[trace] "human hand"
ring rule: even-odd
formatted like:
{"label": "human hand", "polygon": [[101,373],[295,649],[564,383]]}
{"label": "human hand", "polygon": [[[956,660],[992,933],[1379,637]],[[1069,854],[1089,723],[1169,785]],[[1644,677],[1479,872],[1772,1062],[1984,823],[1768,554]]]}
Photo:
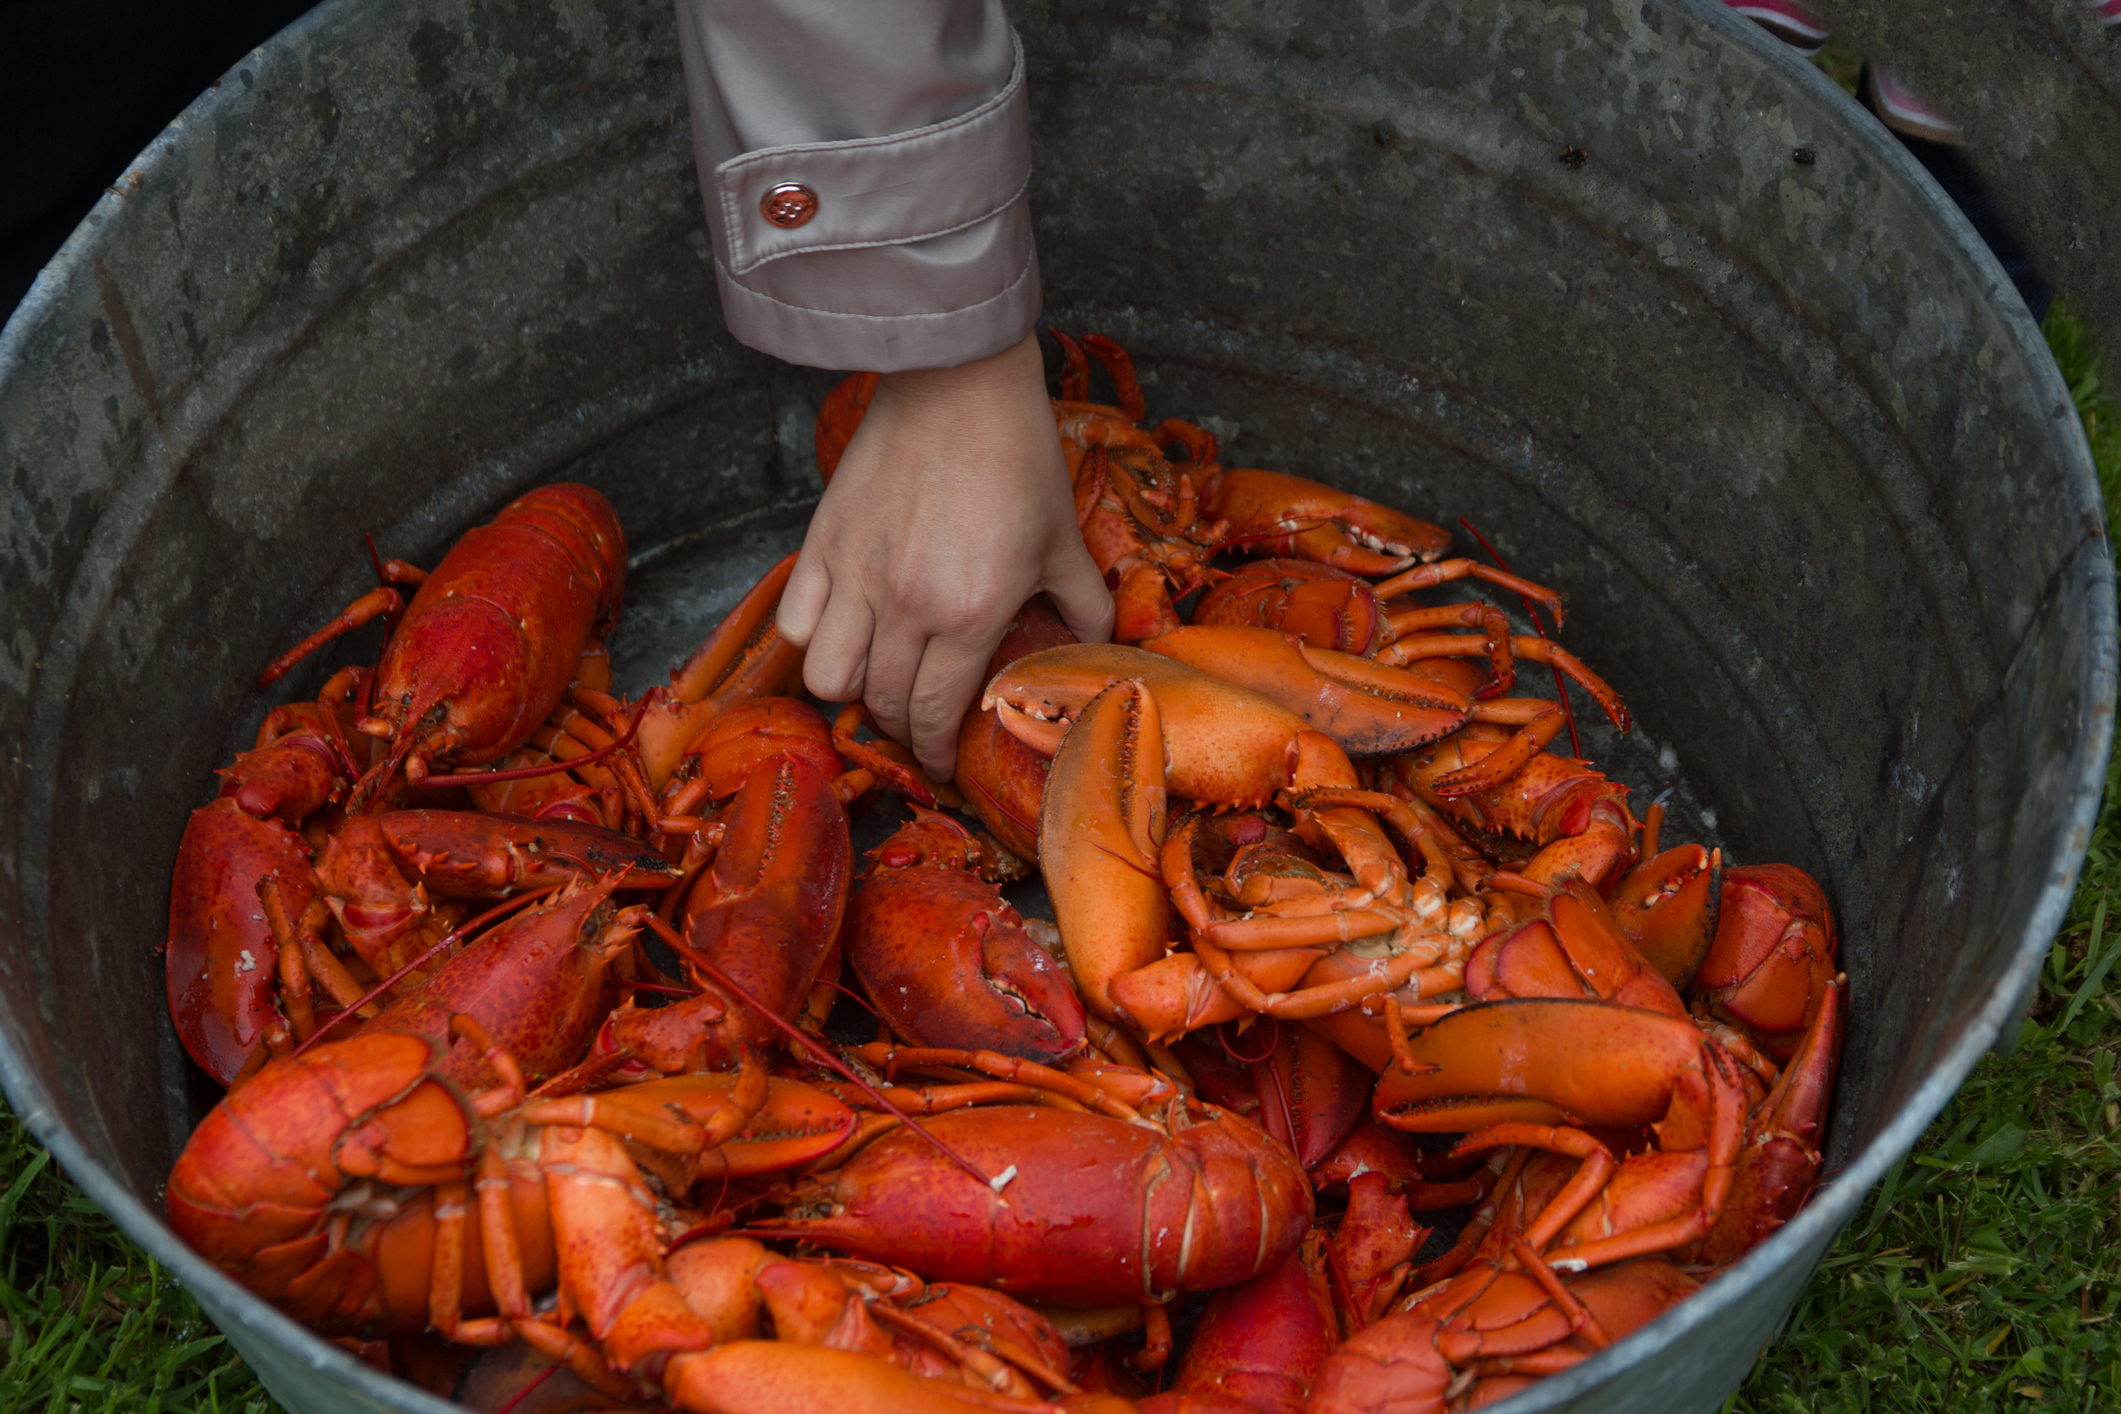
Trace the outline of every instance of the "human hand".
{"label": "human hand", "polygon": [[1006,351],[958,368],[885,374],[814,515],[778,610],[778,629],[789,642],[806,647],[805,686],[829,702],[863,699],[880,729],[911,746],[924,768],[939,781],[952,776],[959,719],[983,683],[985,666],[1021,603],[1043,589],[1082,642],[1106,642],[1113,622],[1113,602],[1082,540],[1035,336]]}

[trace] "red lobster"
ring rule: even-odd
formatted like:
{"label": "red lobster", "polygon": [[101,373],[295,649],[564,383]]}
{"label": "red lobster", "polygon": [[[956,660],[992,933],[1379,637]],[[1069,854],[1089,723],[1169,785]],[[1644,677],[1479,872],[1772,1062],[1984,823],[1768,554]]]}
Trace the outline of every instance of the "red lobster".
{"label": "red lobster", "polygon": [[400,768],[414,786],[441,764],[478,765],[496,761],[523,742],[559,703],[587,643],[604,637],[619,610],[627,567],[624,534],[609,503],[589,486],[561,483],[534,489],[508,504],[491,523],[466,533],[419,586],[409,607],[391,587],[374,590],[264,669],[257,685],[266,687],[324,643],[377,617],[401,615],[374,674],[359,731],[387,742],[389,754],[358,782],[349,809],[360,813]]}

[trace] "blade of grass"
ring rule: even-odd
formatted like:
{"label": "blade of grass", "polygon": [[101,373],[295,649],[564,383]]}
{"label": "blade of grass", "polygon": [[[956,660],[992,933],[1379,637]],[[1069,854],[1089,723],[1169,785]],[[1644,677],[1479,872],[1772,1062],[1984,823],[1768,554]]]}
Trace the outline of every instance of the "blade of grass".
{"label": "blade of grass", "polygon": [[2107,913],[2107,893],[2102,891],[2094,916],[2087,951],[2087,958],[2097,957],[2054,1029],[2061,1031],[2066,1030],[2090,998],[2097,993],[2121,951],[2121,930],[2117,930],[2114,940],[2101,950],[2101,945]]}

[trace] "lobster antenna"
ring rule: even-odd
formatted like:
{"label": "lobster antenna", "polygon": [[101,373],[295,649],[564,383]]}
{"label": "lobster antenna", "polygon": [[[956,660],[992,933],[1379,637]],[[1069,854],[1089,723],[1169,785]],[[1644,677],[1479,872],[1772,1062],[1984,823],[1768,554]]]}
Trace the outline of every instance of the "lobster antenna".
{"label": "lobster antenna", "polygon": [[345,808],[348,817],[370,813],[390,779],[403,765],[415,744],[412,736],[408,734],[397,745],[386,759],[373,766],[357,780]]}
{"label": "lobster antenna", "polygon": [[550,1365],[527,1384],[499,1410],[497,1414],[511,1414],[520,1403],[564,1366],[557,1362]]}
{"label": "lobster antenna", "polygon": [[994,1181],[977,1166],[923,1127],[882,1093],[881,1089],[847,1065],[827,1047],[797,1028],[735,981],[714,962],[685,941],[669,924],[651,914],[648,925],[678,954],[833,1071],[856,1086],[956,1165],[989,1188]]}
{"label": "lobster antenna", "polygon": [[[1559,665],[1551,665],[1553,669],[1558,693],[1567,721],[1573,755],[1579,760],[1582,756],[1576,722],[1565,679]],[[1459,516],[1460,523],[1482,546],[1500,569],[1507,573],[1511,573],[1506,562],[1482,533],[1465,516]],[[1520,599],[1536,635],[1541,638],[1548,637],[1531,595],[1520,593]]]}
{"label": "lobster antenna", "polygon": [[367,552],[373,567],[378,585],[385,587],[390,586],[391,581],[386,573],[385,568],[375,544],[372,533],[364,532],[363,537]]}
{"label": "lobster antenna", "polygon": [[422,779],[421,786],[446,787],[491,784],[541,777],[596,763],[622,750],[633,742],[645,712],[645,707],[637,712],[624,734],[603,747],[577,757],[562,759],[556,757],[546,765],[495,771],[483,771],[427,776]]}

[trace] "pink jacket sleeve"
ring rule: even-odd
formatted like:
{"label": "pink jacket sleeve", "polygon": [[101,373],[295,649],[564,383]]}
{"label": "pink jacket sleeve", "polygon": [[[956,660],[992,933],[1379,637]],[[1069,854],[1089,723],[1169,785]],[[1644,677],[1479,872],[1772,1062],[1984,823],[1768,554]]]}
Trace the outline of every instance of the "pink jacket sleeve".
{"label": "pink jacket sleeve", "polygon": [[1010,348],[1031,330],[1040,309],[1038,271],[1026,197],[1030,160],[1023,54],[998,0],[676,0],[694,147],[725,319],[739,341],[795,364],[881,371],[953,366]]}

